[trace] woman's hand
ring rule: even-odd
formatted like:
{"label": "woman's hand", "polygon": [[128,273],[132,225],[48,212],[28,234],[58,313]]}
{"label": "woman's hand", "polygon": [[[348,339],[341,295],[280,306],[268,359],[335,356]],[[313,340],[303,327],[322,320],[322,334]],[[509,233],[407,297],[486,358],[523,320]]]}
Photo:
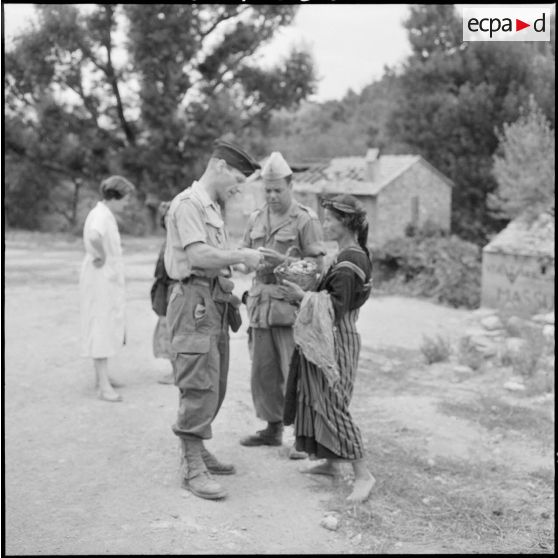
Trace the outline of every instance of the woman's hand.
{"label": "woman's hand", "polygon": [[280,287],[280,291],[287,301],[295,303],[300,302],[304,296],[305,292],[299,285],[288,280],[284,279]]}

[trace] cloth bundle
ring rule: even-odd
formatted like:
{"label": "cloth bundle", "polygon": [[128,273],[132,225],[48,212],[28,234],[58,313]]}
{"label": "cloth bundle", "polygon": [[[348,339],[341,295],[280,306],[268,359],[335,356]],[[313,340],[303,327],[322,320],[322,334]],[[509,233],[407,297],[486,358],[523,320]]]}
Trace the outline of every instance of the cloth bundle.
{"label": "cloth bundle", "polygon": [[293,328],[294,340],[307,360],[319,367],[323,372],[330,386],[334,386],[339,378],[339,372],[335,350],[334,327],[334,313],[330,295],[325,291],[307,292],[302,300]]}

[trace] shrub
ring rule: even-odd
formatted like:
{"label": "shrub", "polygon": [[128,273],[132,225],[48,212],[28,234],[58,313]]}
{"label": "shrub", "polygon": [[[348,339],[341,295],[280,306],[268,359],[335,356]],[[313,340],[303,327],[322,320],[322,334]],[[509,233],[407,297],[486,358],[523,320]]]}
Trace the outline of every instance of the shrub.
{"label": "shrub", "polygon": [[430,364],[437,362],[447,361],[451,353],[451,346],[449,340],[438,334],[434,339],[423,335],[423,341],[420,348],[421,351],[425,357],[427,363]]}
{"label": "shrub", "polygon": [[459,343],[458,358],[460,364],[468,366],[474,370],[479,370],[484,362],[484,357],[474,344],[469,337],[462,337]]}
{"label": "shrub", "polygon": [[522,332],[522,336],[526,341],[524,348],[509,359],[514,373],[525,378],[529,378],[533,377],[537,370],[541,357],[545,355],[547,351],[547,344],[543,334],[538,328],[524,328]]}
{"label": "shrub", "polygon": [[387,282],[388,289],[399,293],[432,298],[436,301],[448,304],[455,307],[477,308],[480,302],[481,262],[481,252],[479,247],[454,236],[443,236],[437,232],[432,234],[423,232],[411,237],[400,238],[389,241],[372,255],[376,268],[375,279],[377,283]]}

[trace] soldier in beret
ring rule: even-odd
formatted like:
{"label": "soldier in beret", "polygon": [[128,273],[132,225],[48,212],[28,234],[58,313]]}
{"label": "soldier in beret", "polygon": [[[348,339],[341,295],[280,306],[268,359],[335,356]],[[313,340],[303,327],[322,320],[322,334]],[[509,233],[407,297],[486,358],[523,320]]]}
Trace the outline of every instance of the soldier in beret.
{"label": "soldier in beret", "polygon": [[[315,212],[294,200],[292,194],[292,171],[280,152],[272,152],[261,172],[265,188],[266,204],[251,215],[248,222],[243,241],[245,247],[260,249],[265,258],[256,271],[252,286],[246,299],[246,303],[249,320],[249,345],[252,358],[251,387],[253,401],[257,417],[267,422],[267,427],[241,439],[240,443],[245,446],[278,446],[282,444],[283,424],[282,420],[286,385],[290,361],[294,350],[293,327],[297,306],[285,300],[272,270],[287,259],[287,252],[294,249],[299,257],[315,258],[320,266],[325,251],[321,225]],[[291,449],[290,458],[306,458],[305,453]]]}
{"label": "soldier in beret", "polygon": [[212,438],[211,425],[219,410],[225,394],[229,364],[229,310],[236,297],[232,294],[231,267],[237,263],[256,268],[262,255],[253,249],[229,250],[220,207],[259,166],[235,143],[217,141],[202,177],[172,199],[167,218],[167,240],[164,258],[165,269],[172,281],[166,315],[172,350],[175,355],[175,383],[179,391],[179,407],[176,421],[172,428],[181,441],[185,465],[184,486],[200,498],[219,499],[226,496],[226,491],[211,475],[231,475],[236,471],[233,465],[222,463],[204,447],[203,441]]}

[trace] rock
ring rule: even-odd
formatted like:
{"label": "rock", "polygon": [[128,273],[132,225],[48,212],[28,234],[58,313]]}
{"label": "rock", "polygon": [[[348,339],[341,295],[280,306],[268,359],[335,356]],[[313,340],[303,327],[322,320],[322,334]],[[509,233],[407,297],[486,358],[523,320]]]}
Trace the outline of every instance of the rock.
{"label": "rock", "polygon": [[523,391],[526,389],[524,384],[517,382],[511,381],[509,381],[505,383],[503,387],[508,390],[511,391]]}
{"label": "rock", "polygon": [[471,315],[478,319],[482,319],[487,317],[496,315],[497,311],[496,309],[486,308],[487,307],[482,307],[478,309],[471,312]]}
{"label": "rock", "polygon": [[552,369],[552,371],[555,367],[555,356],[553,355],[544,356],[541,362],[541,366],[545,369]]}
{"label": "rock", "polygon": [[453,368],[453,371],[459,379],[465,379],[470,377],[474,374],[474,370],[469,366],[465,365],[458,365]]}
{"label": "rock", "polygon": [[360,534],[358,534],[352,538],[351,541],[354,544],[360,544],[362,540],[362,535]]}
{"label": "rock", "polygon": [[503,324],[498,316],[487,316],[481,320],[481,325],[486,329],[491,331],[498,330],[503,328]]}
{"label": "rock", "polygon": [[332,531],[336,531],[338,528],[338,519],[332,516],[327,516],[321,520],[320,525],[325,528]]}
{"label": "rock", "polygon": [[483,337],[495,337],[503,335],[504,331],[502,329],[490,331],[485,329],[476,327],[477,328],[469,328],[464,331],[464,336],[471,339]]}
{"label": "rock", "polygon": [[516,316],[512,316],[505,322],[509,332],[516,336],[518,335],[525,326],[526,322],[520,318]]}
{"label": "rock", "polygon": [[526,342],[524,339],[517,337],[511,337],[506,340],[505,345],[506,349],[512,356],[516,356],[524,350],[526,346]]}
{"label": "rock", "polygon": [[541,324],[547,324],[554,325],[554,312],[549,312],[551,313],[543,314],[539,314],[535,315],[530,319],[534,322]]}
{"label": "rock", "polygon": [[542,332],[546,339],[548,340],[552,340],[554,339],[555,331],[554,325],[546,324],[543,328]]}
{"label": "rock", "polygon": [[150,524],[150,528],[153,529],[167,529],[171,528],[171,524],[169,522],[161,521],[155,521]]}
{"label": "rock", "polygon": [[497,345],[493,340],[483,336],[478,336],[470,338],[471,342],[476,348],[484,357],[488,357],[495,356],[497,352]]}

